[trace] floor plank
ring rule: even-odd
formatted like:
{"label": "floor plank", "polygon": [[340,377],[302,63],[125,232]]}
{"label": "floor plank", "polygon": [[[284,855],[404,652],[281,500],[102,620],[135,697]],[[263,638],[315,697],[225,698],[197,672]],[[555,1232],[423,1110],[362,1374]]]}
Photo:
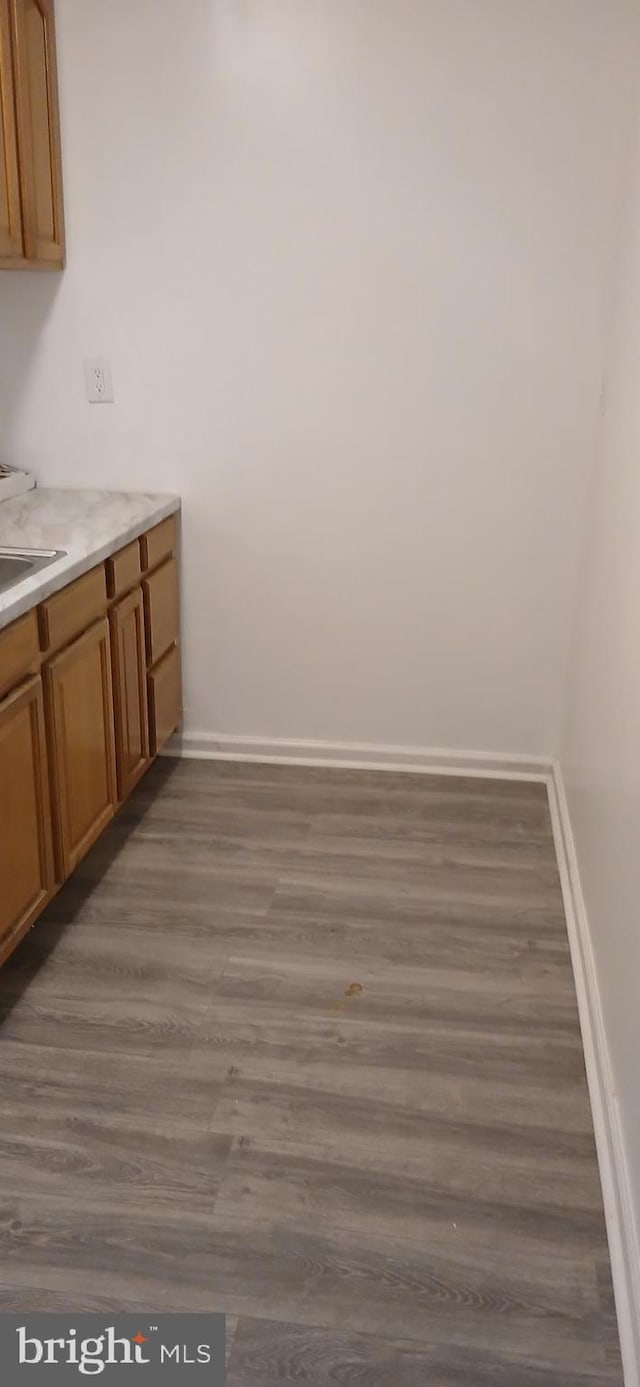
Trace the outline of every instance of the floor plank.
{"label": "floor plank", "polygon": [[601,1195],[570,960],[545,790],[538,783],[165,760],[154,768],[0,974],[0,1307],[7,1309],[201,1309],[228,1313],[229,1387],[366,1381],[368,1387],[622,1387],[621,1371]]}
{"label": "floor plank", "polygon": [[231,1360],[230,1387],[280,1387],[283,1381],[323,1387],[333,1387],[337,1383],[362,1383],[369,1387],[611,1387],[612,1376],[597,1369],[575,1372],[570,1366],[557,1372],[552,1364],[536,1367],[527,1365],[494,1351],[487,1355],[460,1347],[417,1346],[380,1335],[373,1336],[357,1335],[348,1330],[336,1331],[243,1317],[238,1321]]}

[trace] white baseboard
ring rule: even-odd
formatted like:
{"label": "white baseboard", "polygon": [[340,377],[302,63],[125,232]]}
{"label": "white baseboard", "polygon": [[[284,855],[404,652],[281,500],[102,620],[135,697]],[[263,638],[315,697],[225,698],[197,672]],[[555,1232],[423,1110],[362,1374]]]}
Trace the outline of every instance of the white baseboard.
{"label": "white baseboard", "polygon": [[404,746],[288,739],[268,739],[204,733],[177,733],[167,745],[163,754],[190,758],[244,761],[273,764],[291,764],[332,768],[401,771],[541,781],[546,781],[552,769],[551,759],[500,753],[461,751]]}
{"label": "white baseboard", "polygon": [[635,1221],[629,1168],[626,1155],[620,1113],[612,1071],[596,968],[565,789],[560,768],[556,763],[548,782],[548,795],[563,896],[579,1010],[583,1045],[602,1187],[626,1387],[640,1387],[640,1242]]}

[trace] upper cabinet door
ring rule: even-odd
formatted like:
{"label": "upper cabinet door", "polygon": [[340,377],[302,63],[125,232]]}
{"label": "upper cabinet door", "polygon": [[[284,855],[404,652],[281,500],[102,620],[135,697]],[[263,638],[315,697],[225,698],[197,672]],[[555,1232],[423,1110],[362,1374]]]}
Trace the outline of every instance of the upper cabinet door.
{"label": "upper cabinet door", "polygon": [[9,0],[0,0],[0,260],[19,260],[23,258],[22,219],[19,182],[12,53],[11,29]]}
{"label": "upper cabinet door", "polygon": [[13,20],[15,91],[25,256],[27,261],[53,268],[61,268],[64,262],[64,234],[59,119],[53,9],[52,0],[10,0]]}

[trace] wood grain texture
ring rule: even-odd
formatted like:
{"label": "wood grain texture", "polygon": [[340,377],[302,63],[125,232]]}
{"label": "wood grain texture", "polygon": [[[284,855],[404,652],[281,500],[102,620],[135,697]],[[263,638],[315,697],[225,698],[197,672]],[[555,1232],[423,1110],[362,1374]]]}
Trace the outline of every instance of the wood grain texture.
{"label": "wood grain texture", "polygon": [[22,259],[24,253],[16,123],[10,0],[0,0],[0,267],[10,267],[13,261]]}
{"label": "wood grain texture", "polygon": [[407,1341],[353,1334],[347,1327],[339,1331],[242,1317],[234,1331],[232,1387],[281,1387],[282,1382],[331,1387],[337,1383],[362,1384],[368,1387],[546,1387],[552,1382],[567,1387],[609,1387],[612,1378],[595,1370],[586,1379],[580,1371],[569,1368],[555,1378],[552,1368],[517,1365],[513,1360],[493,1350],[487,1355],[463,1346],[440,1348],[436,1345],[417,1345]]}
{"label": "wood grain texture", "polygon": [[5,958],[39,913],[54,888],[54,871],[49,778],[45,736],[44,705],[41,679],[38,675],[22,685],[0,703],[0,962]]}
{"label": "wood grain texture", "polygon": [[151,755],[157,755],[175,729],[180,719],[182,711],[182,690],[180,654],[178,646],[174,645],[148,673],[149,734]]}
{"label": "wood grain texture", "polygon": [[190,762],[156,764],[0,975],[0,1258],[0,1305],[13,1308],[117,1308],[224,1309],[230,1317],[228,1387],[361,1382],[370,1387],[622,1387],[601,1196],[568,949],[544,787],[535,784]]}
{"label": "wood grain texture", "polygon": [[117,802],[116,763],[109,624],[104,617],[48,663],[44,670],[47,715],[50,735],[48,741],[52,765],[52,788],[54,799],[58,879],[64,881],[113,816]]}
{"label": "wood grain texture", "polygon": [[139,583],[141,572],[140,543],[135,540],[105,561],[105,568],[108,594],[110,598],[122,596]]}
{"label": "wood grain texture", "polygon": [[140,537],[141,562],[143,570],[147,571],[155,567],[164,559],[174,552],[176,547],[176,523],[175,516],[171,515]]}
{"label": "wood grain texture", "polygon": [[[137,587],[114,606],[109,613],[112,664],[118,792],[121,800],[127,797],[148,766],[150,757],[143,598],[141,589]],[[137,551],[138,546],[129,546]]]}
{"label": "wood grain texture", "polygon": [[11,0],[13,30],[15,90],[25,257],[28,262],[59,270],[64,265],[65,247],[57,70],[53,0]]}
{"label": "wood grain texture", "polygon": [[104,565],[98,565],[40,604],[38,611],[42,649],[51,654],[78,636],[94,622],[107,612],[107,591]]}
{"label": "wood grain texture", "polygon": [[1,631],[0,632],[0,698],[2,698],[30,675],[38,672],[40,667],[37,614],[34,609]]}
{"label": "wood grain texture", "polygon": [[173,558],[169,558],[142,583],[145,612],[145,627],[148,662],[149,666],[154,666],[178,639],[178,618],[179,602],[177,561]]}

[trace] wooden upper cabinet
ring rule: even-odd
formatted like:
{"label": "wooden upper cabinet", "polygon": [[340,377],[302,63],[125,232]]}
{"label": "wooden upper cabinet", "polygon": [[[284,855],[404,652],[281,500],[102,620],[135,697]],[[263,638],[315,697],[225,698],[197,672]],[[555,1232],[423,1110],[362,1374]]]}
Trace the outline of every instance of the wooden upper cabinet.
{"label": "wooden upper cabinet", "polygon": [[54,889],[51,817],[42,689],[41,679],[37,676],[25,682],[0,703],[0,963],[4,959],[38,915]]}
{"label": "wooden upper cabinet", "polygon": [[56,853],[59,878],[65,879],[112,818],[117,802],[114,719],[111,671],[109,623],[105,616],[46,665],[44,675],[49,729],[56,831]]}
{"label": "wooden upper cabinet", "polygon": [[16,124],[11,31],[10,0],[0,0],[0,260],[16,261],[23,257],[22,215],[18,166],[18,154]]}
{"label": "wooden upper cabinet", "polygon": [[14,23],[16,104],[22,195],[25,257],[29,261],[61,268],[64,262],[64,238],[57,74],[52,0],[12,0]]}
{"label": "wooden upper cabinet", "polygon": [[62,268],[64,261],[64,230],[58,97],[53,8],[53,0],[0,0],[2,62],[0,66],[1,106],[3,112],[2,149],[4,191],[0,190],[0,268]]}
{"label": "wooden upper cabinet", "polygon": [[120,799],[124,799],[130,792],[150,762],[143,597],[142,590],[138,587],[111,609],[110,616],[118,788]]}

